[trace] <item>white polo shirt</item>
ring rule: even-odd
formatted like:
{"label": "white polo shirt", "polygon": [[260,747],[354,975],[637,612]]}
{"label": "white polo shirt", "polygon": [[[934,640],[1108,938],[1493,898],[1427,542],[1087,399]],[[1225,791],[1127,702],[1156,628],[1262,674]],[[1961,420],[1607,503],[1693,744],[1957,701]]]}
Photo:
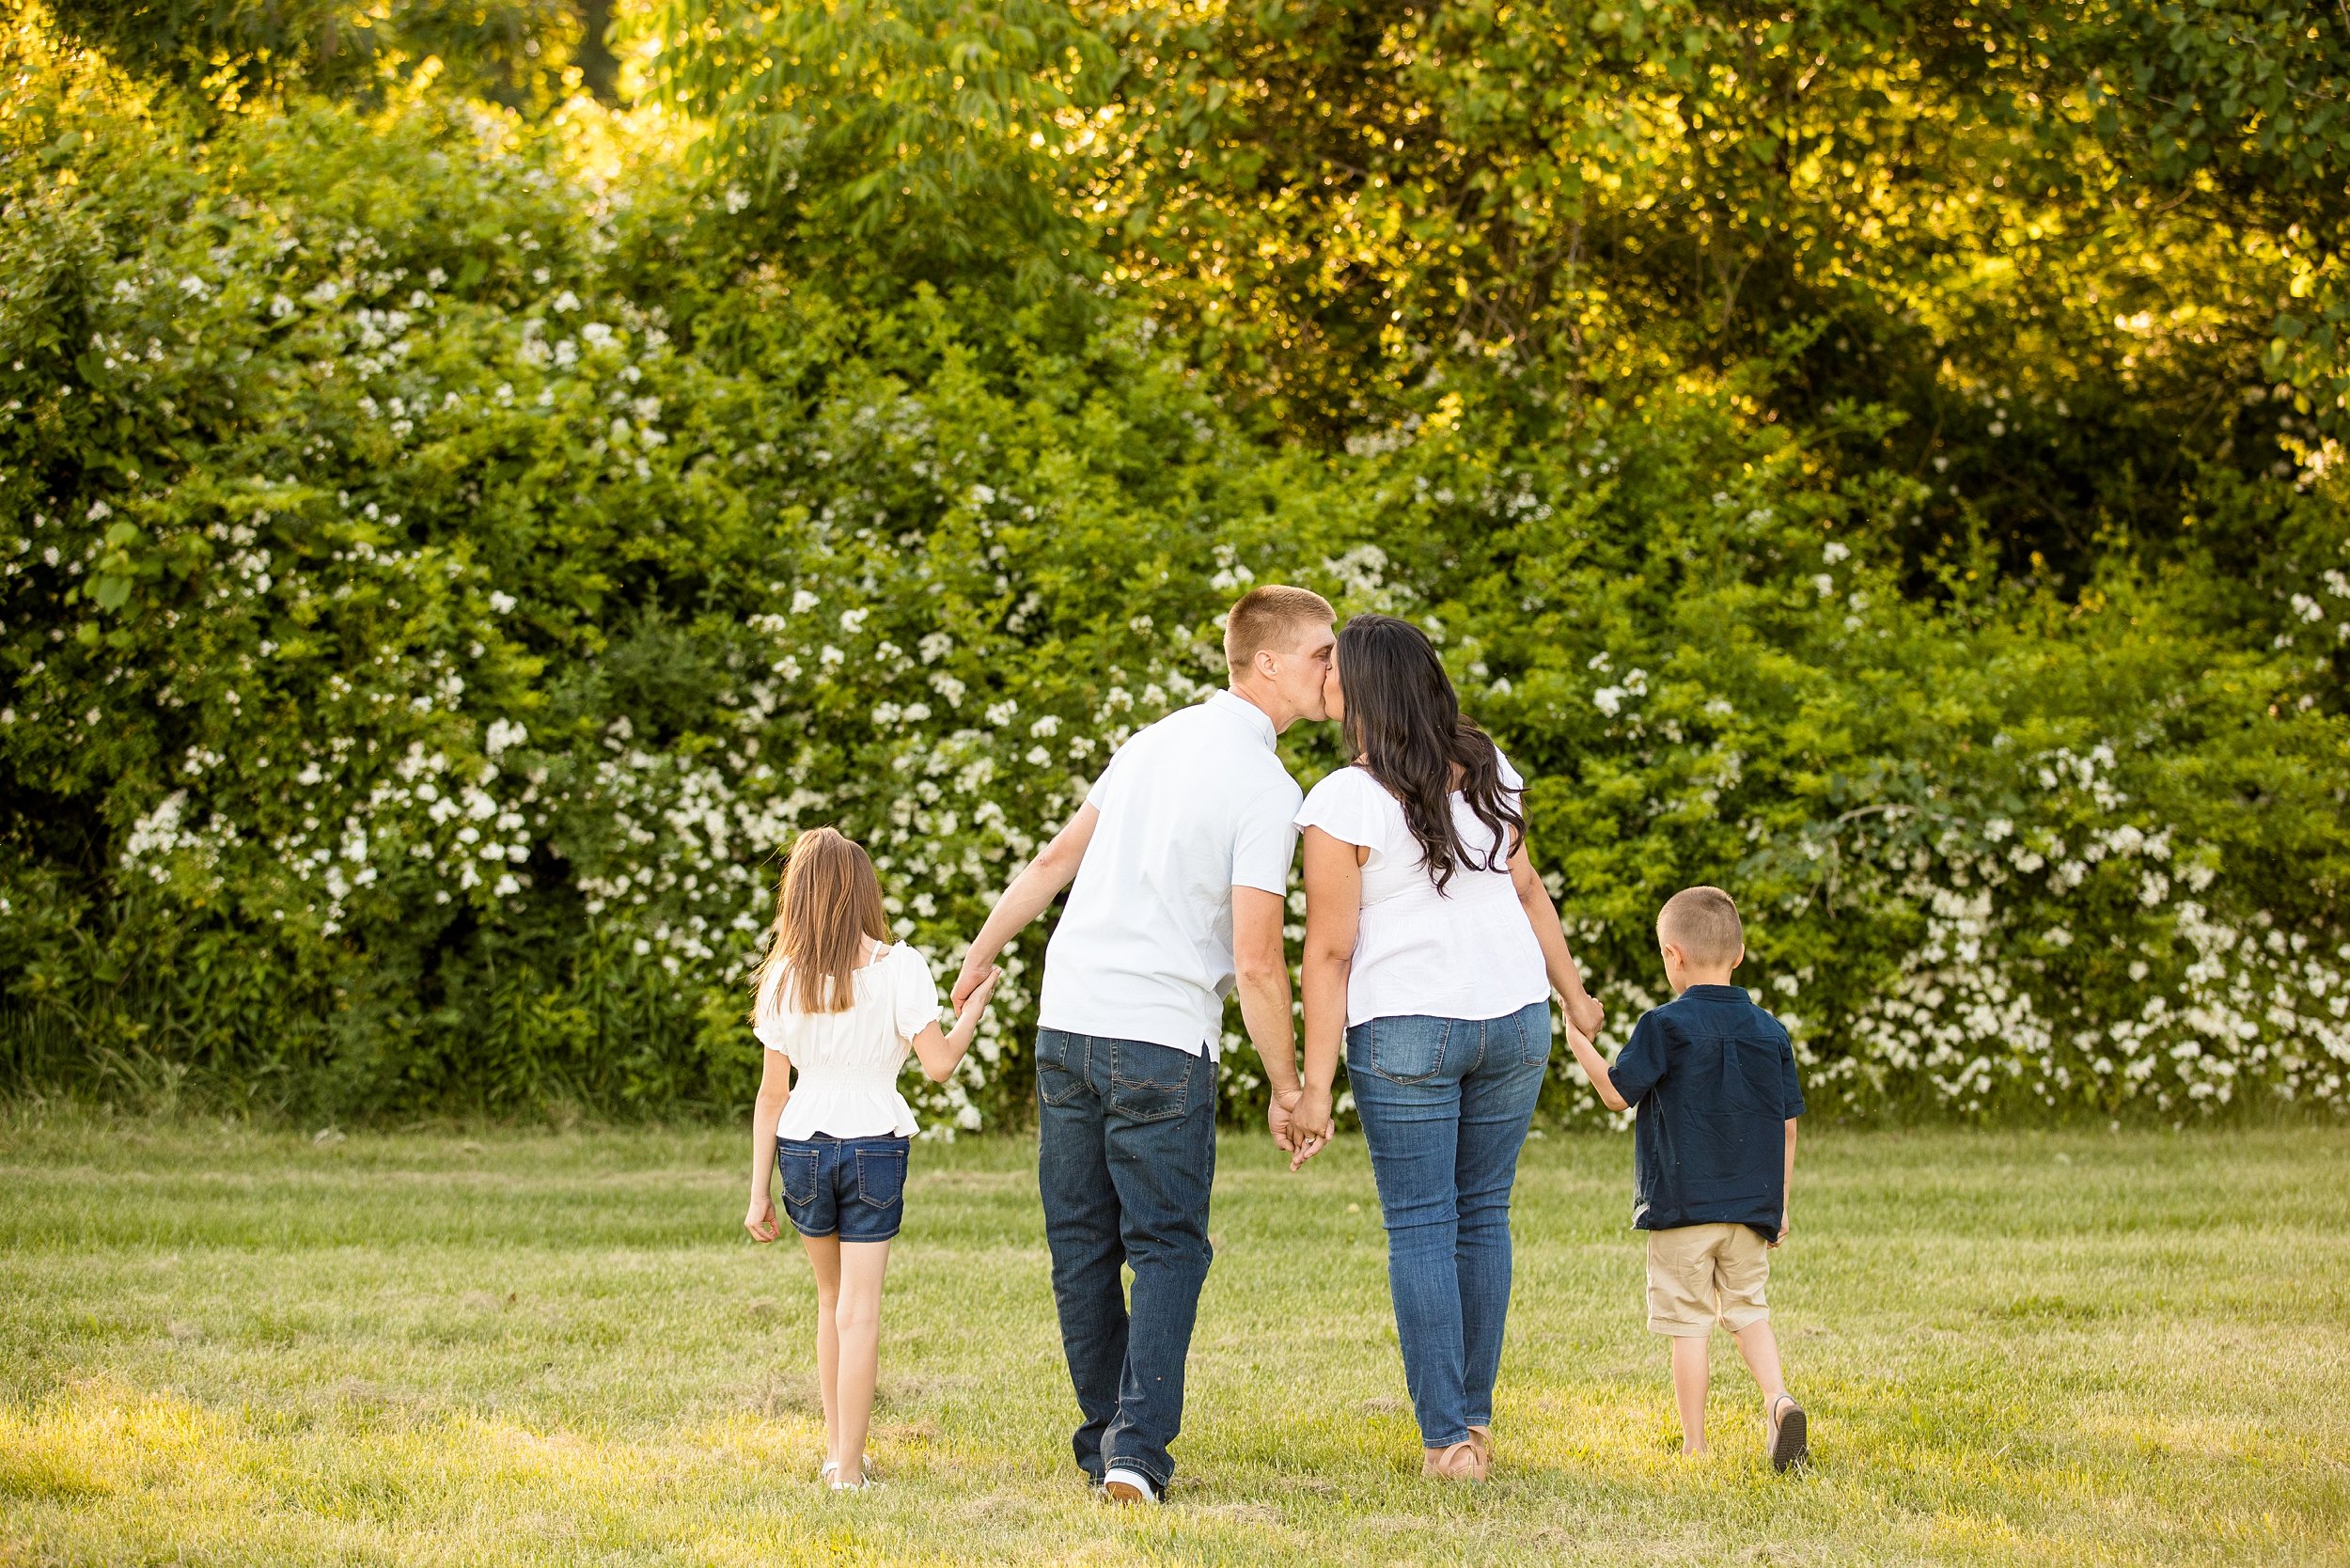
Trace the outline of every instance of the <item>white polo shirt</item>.
{"label": "white polo shirt", "polygon": [[1087,798],[1101,815],[1047,950],[1040,1010],[1041,1026],[1073,1033],[1155,1043],[1191,1053],[1215,1055],[1225,999],[1234,986],[1232,888],[1245,886],[1285,897],[1297,833],[1292,822],[1304,796],[1277,757],[1273,721],[1255,705],[1227,691],[1174,713],[1131,737],[1113,758]]}

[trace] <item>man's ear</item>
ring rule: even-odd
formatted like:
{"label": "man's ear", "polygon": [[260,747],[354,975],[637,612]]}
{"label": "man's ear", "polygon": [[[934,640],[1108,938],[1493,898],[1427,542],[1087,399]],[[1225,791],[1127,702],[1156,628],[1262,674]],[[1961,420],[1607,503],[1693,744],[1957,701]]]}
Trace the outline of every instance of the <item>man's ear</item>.
{"label": "man's ear", "polygon": [[1276,681],[1279,674],[1278,664],[1279,655],[1270,649],[1260,649],[1252,658],[1252,667],[1255,673],[1268,682]]}

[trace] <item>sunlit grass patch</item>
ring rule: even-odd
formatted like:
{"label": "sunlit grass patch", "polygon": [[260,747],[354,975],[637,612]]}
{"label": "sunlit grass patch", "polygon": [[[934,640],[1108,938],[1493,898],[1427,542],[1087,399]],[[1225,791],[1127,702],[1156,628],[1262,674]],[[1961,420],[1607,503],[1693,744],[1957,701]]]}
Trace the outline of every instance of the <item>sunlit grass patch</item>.
{"label": "sunlit grass patch", "polygon": [[1353,1142],[1292,1179],[1257,1138],[1226,1143],[1178,1483],[1163,1512],[1113,1513],[1088,1497],[1066,1448],[1074,1410],[1059,1358],[1027,1144],[984,1140],[920,1150],[888,1302],[874,1449],[885,1488],[854,1498],[821,1492],[807,1272],[795,1253],[742,1242],[735,1133],[354,1137],[336,1146],[235,1131],[22,1127],[0,1156],[14,1200],[0,1211],[0,1562],[791,1563],[1020,1560],[1077,1563],[1584,1560],[1634,1561],[2343,1562],[2350,1443],[2350,1142],[2340,1134],[1857,1136],[1823,1130],[1807,1141],[1796,1239],[1777,1259],[1771,1294],[1794,1386],[1814,1414],[1815,1465],[1793,1478],[1769,1472],[1751,1387],[1726,1340],[1716,1344],[1711,1460],[1681,1461],[1662,1346],[1643,1329],[1638,1240],[1622,1229],[1629,1147],[1619,1137],[1551,1137],[1530,1146],[1515,1224],[1519,1273],[1496,1422],[1501,1460],[1494,1484],[1469,1493],[1424,1483],[1386,1294],[1384,1249],[1366,1162]]}

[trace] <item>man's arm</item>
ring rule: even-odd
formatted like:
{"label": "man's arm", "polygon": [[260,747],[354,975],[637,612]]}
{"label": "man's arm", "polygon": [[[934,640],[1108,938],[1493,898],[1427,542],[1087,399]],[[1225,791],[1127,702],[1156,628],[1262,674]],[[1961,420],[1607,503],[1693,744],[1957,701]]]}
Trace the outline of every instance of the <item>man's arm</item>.
{"label": "man's arm", "polygon": [[1785,1134],[1781,1223],[1778,1233],[1778,1242],[1784,1242],[1791,1229],[1792,1184],[1795,1161],[1798,1132],[1798,1119],[1790,1117],[1784,1122]]}
{"label": "man's arm", "polygon": [[1049,904],[1075,877],[1101,817],[1099,809],[1088,801],[1006,888],[972,943],[951,993],[951,1007],[960,1015],[973,992],[988,978],[1002,949]]}
{"label": "man's arm", "polygon": [[1283,943],[1285,902],[1280,894],[1237,885],[1231,888],[1236,989],[1246,1031],[1261,1058],[1274,1097],[1272,1124],[1277,1141],[1286,1152],[1293,1147],[1285,1135],[1288,1111],[1299,1095],[1290,980]]}

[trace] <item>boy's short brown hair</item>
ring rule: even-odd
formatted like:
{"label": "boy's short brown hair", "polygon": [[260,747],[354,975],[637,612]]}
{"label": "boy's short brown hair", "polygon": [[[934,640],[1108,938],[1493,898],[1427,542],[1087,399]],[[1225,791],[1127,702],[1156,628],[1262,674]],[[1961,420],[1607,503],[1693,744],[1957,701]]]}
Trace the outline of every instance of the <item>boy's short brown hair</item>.
{"label": "boy's short brown hair", "polygon": [[1235,673],[1250,667],[1258,651],[1289,651],[1299,630],[1308,626],[1332,624],[1337,617],[1329,602],[1311,590],[1282,585],[1267,584],[1253,588],[1233,604],[1226,619],[1224,644],[1229,666]]}
{"label": "boy's short brown hair", "polygon": [[1743,954],[1743,925],[1733,900],[1724,890],[1709,885],[1686,888],[1668,901],[1656,919],[1660,941],[1679,948],[1690,964],[1710,967],[1737,963]]}

